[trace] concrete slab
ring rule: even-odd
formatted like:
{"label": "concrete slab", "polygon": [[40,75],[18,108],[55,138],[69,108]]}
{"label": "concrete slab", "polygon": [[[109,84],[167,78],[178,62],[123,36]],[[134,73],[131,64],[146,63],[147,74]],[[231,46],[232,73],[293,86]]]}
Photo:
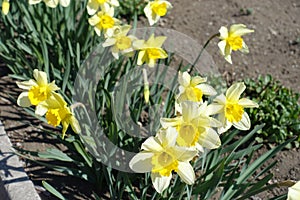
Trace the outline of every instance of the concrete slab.
{"label": "concrete slab", "polygon": [[18,156],[14,154],[14,150],[12,149],[12,145],[4,129],[2,122],[0,120],[0,200],[41,200],[35,189],[33,184],[30,180],[25,172],[21,162],[20,161]]}

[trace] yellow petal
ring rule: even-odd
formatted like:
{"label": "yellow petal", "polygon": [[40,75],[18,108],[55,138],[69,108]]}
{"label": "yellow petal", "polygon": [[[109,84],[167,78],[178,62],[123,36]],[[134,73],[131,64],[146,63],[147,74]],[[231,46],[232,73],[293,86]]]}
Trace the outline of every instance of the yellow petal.
{"label": "yellow petal", "polygon": [[78,134],[82,131],[81,130],[78,120],[73,116],[71,116],[69,120],[70,120],[70,124],[72,128],[73,131]]}
{"label": "yellow petal", "polygon": [[143,51],[143,50],[139,52],[137,61],[137,65],[139,65],[139,66],[143,64],[144,62],[144,58],[146,51]]}
{"label": "yellow petal", "polygon": [[9,1],[7,0],[3,0],[2,5],[2,13],[5,15],[7,15],[9,11],[10,5]]}

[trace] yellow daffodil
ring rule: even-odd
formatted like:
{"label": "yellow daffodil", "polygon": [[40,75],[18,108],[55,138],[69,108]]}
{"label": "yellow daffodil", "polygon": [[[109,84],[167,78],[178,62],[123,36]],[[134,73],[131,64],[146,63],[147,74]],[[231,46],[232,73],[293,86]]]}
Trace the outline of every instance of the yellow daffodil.
{"label": "yellow daffodil", "polygon": [[300,198],[300,181],[298,181],[298,182],[293,185],[293,186],[288,188],[288,196],[287,200],[299,200]]}
{"label": "yellow daffodil", "polygon": [[98,12],[90,18],[89,17],[88,21],[91,26],[94,26],[94,29],[97,35],[100,36],[101,36],[102,31],[106,37],[111,37],[111,35],[107,35],[108,31],[112,29],[111,33],[113,33],[113,28],[118,25],[119,25],[119,20],[118,20],[112,16],[114,16],[114,8],[109,6],[104,6],[101,11]]}
{"label": "yellow daffodil", "polygon": [[218,129],[218,133],[223,133],[229,129],[232,125],[236,128],[240,130],[250,130],[251,124],[248,114],[244,110],[244,108],[249,108],[258,107],[258,104],[246,98],[240,98],[241,94],[245,91],[246,87],[244,83],[240,82],[241,83],[236,83],[231,86],[226,92],[226,97],[222,94],[218,96],[214,99],[213,103],[208,106],[211,113],[216,114],[218,113],[218,120],[224,125]]}
{"label": "yellow daffodil", "polygon": [[87,11],[89,15],[93,15],[101,8],[106,7],[110,5],[115,7],[119,6],[119,1],[117,0],[89,0],[87,6]]}
{"label": "yellow daffodil", "polygon": [[7,15],[9,11],[10,5],[9,0],[3,0],[2,5],[2,13],[5,15]]}
{"label": "yellow daffodil", "polygon": [[114,29],[112,37],[107,38],[105,42],[103,43],[103,47],[113,46],[111,48],[112,55],[117,59],[119,59],[119,53],[124,54],[126,54],[132,52],[133,50],[132,44],[135,39],[137,38],[131,35],[127,36],[128,33],[131,28],[131,26],[129,25],[125,25],[123,26],[116,26]]}
{"label": "yellow daffodil", "polygon": [[179,72],[179,74],[178,81],[180,85],[179,88],[179,93],[177,96],[178,103],[179,103],[186,100],[197,102],[202,102],[202,98],[204,94],[209,96],[214,95],[218,94],[217,93],[213,87],[204,83],[208,80],[205,78],[203,78],[199,76],[191,77],[188,72],[182,72],[184,73]]}
{"label": "yellow daffodil", "polygon": [[148,40],[149,41],[139,40],[138,40],[133,43],[134,48],[138,50],[139,50],[137,65],[143,65],[141,64],[146,63],[150,66],[148,67],[154,67],[157,59],[163,59],[168,57],[167,53],[161,48],[161,47],[167,38],[167,37],[162,36],[158,37],[154,37],[154,34],[152,34]]}
{"label": "yellow daffodil", "polygon": [[64,138],[66,132],[70,124],[75,133],[79,133],[80,131],[80,127],[78,122],[71,111],[71,109],[69,108],[61,95],[57,93],[53,93],[53,95],[47,100],[43,102],[36,108],[39,115],[43,115],[45,114],[46,119],[48,123],[49,124],[55,127],[56,127],[61,124],[62,124],[63,127],[62,132],[62,137]]}
{"label": "yellow daffodil", "polygon": [[46,100],[50,98],[50,97],[54,92],[55,91],[60,89],[55,85],[55,81],[48,83],[47,75],[45,72],[35,69],[33,72],[33,76],[35,80],[31,79],[29,81],[17,82],[18,87],[22,89],[27,90],[26,92],[22,92],[19,96],[17,100],[17,104],[20,106],[24,107],[28,107],[32,105],[37,105]]}
{"label": "yellow daffodil", "polygon": [[172,8],[172,7],[171,3],[165,0],[155,0],[153,1],[149,1],[149,2],[144,9],[144,12],[149,22],[150,26],[155,25],[153,24],[157,23],[160,18],[161,17],[165,16],[170,8]]}
{"label": "yellow daffodil", "polygon": [[197,151],[189,148],[179,147],[174,144],[176,144],[177,132],[175,128],[169,128],[167,129],[161,129],[154,138],[153,135],[143,143],[141,147],[142,151],[134,156],[131,160],[129,164],[130,168],[134,171],[140,173],[151,172],[151,176],[152,182],[154,187],[158,193],[162,193],[169,185],[171,180],[173,171],[177,173],[185,183],[189,184],[193,184],[195,180],[195,174],[193,169],[189,162],[191,160],[197,155]]}
{"label": "yellow daffodil", "polygon": [[214,149],[219,147],[221,143],[219,136],[215,130],[211,127],[217,127],[221,125],[221,123],[213,118],[209,117],[210,113],[208,113],[207,104],[206,102],[199,106],[198,102],[187,101],[183,101],[180,105],[182,111],[182,115],[174,118],[161,118],[161,124],[163,128],[175,127],[178,133],[177,142],[178,146],[194,147],[200,150],[204,147],[210,149]]}
{"label": "yellow daffodil", "polygon": [[218,44],[222,54],[225,58],[225,60],[232,64],[231,54],[232,50],[235,51],[239,50],[243,53],[248,53],[249,51],[248,47],[247,46],[241,36],[242,36],[246,34],[254,32],[254,30],[248,29],[245,25],[241,24],[235,24],[230,27],[229,32],[226,27],[222,26],[219,31],[220,35],[220,40],[221,40]]}
{"label": "yellow daffodil", "polygon": [[70,3],[70,0],[29,0],[29,4],[35,4],[39,3],[43,1],[47,6],[53,8],[57,7],[58,3],[59,4],[64,7],[68,7]]}

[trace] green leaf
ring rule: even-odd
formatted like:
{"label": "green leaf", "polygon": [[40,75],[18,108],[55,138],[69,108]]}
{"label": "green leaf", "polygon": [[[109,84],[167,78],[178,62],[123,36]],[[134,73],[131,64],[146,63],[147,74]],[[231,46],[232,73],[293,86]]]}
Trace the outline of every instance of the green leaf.
{"label": "green leaf", "polygon": [[46,152],[38,152],[38,157],[48,159],[52,159],[68,162],[74,162],[74,160],[68,156],[68,155],[57,149],[56,149],[50,148],[52,149],[47,149]]}
{"label": "green leaf", "polygon": [[59,192],[53,187],[45,181],[42,181],[42,184],[45,189],[58,198],[62,200],[66,200],[66,198]]}

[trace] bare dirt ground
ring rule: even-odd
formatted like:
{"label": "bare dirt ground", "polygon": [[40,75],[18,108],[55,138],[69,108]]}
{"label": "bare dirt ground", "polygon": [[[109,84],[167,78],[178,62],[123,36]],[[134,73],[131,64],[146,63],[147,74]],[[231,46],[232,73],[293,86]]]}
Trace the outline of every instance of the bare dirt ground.
{"label": "bare dirt ground", "polygon": [[[228,80],[236,80],[246,77],[251,77],[255,78],[260,74],[270,74],[274,77],[279,80],[287,87],[291,88],[300,93],[300,0],[267,0],[263,1],[257,0],[248,1],[244,0],[172,0],[173,8],[170,14],[161,21],[160,26],[171,28],[188,35],[202,44],[222,26],[228,26],[234,23],[242,23],[255,30],[255,33],[245,36],[245,41],[249,47],[250,53],[246,55],[236,52],[233,53],[233,65],[228,64],[220,55],[217,45],[218,39],[214,40],[206,50],[213,56],[215,62],[219,68],[220,72],[224,74]],[[12,99],[16,98],[19,92],[16,88],[14,81],[7,77],[7,73],[1,65],[0,68],[0,119],[4,124],[6,131],[11,139],[13,144],[22,148],[41,151],[54,144],[49,138],[39,131],[28,125],[29,120],[33,125],[38,125],[39,121],[28,115],[22,109],[18,107]],[[24,162],[25,169],[36,185],[41,185],[41,179],[46,176],[50,184],[54,184],[58,190],[65,190],[64,193],[69,195],[69,199],[92,199],[91,194],[91,188],[88,184],[83,184],[76,179],[67,180],[66,177],[58,175],[51,179],[46,169],[29,162]],[[299,149],[292,149],[281,152],[273,159],[279,161],[274,170],[274,177],[273,182],[289,179],[300,180],[300,153]],[[281,188],[260,195],[252,199],[268,199],[281,193],[288,190],[286,188]],[[42,199],[51,199],[46,193],[39,191],[42,195]],[[83,194],[75,191],[83,190]]]}

